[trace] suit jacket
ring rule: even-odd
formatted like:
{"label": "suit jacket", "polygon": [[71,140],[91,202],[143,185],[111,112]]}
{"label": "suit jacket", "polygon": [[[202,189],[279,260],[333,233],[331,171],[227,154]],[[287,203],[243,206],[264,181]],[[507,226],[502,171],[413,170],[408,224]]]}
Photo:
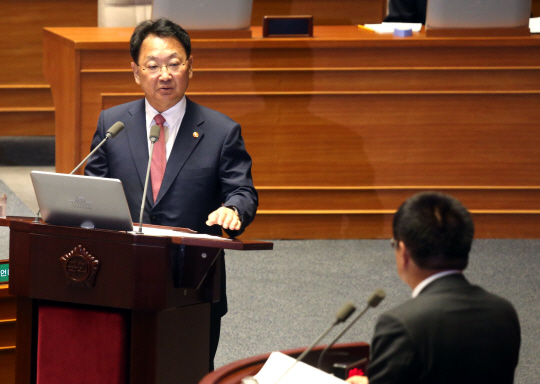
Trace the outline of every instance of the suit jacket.
{"label": "suit jacket", "polygon": [[369,384],[392,383],[458,383],[463,384],[496,383],[500,384],[513,383],[514,372],[517,365],[520,345],[520,327],[516,311],[508,301],[470,284],[460,273],[437,279],[422,290],[419,296],[381,315],[376,327],[371,349],[371,360],[368,370]]}
{"label": "suit jacket", "polygon": [[[209,228],[205,223],[209,214],[223,205],[236,206],[242,218],[242,229],[238,231],[229,233],[237,237],[254,218],[258,204],[258,196],[253,184],[251,173],[251,159],[245,149],[239,125],[225,115],[199,105],[187,99],[186,111],[168,161],[161,188],[155,205],[153,201],[151,186],[147,191],[143,222],[167,226],[186,227],[205,234],[222,235],[222,229],[216,225]],[[92,143],[92,149],[104,138],[107,130],[117,121],[124,122],[125,128],[115,138],[108,140],[88,162],[84,173],[91,176],[117,178],[122,181],[133,221],[138,222],[149,156],[148,149],[148,141],[145,118],[145,104],[143,99],[102,111]],[[194,132],[198,132],[198,137],[194,137]]]}
{"label": "suit jacket", "polygon": [[388,7],[388,14],[383,21],[388,22],[396,22],[419,23],[425,24],[427,5],[427,0],[389,0]]}
{"label": "suit jacket", "polygon": [[[185,114],[168,160],[161,188],[154,205],[151,186],[148,187],[142,223],[189,228],[198,232],[222,236],[221,226],[207,226],[206,221],[209,214],[223,205],[237,207],[243,225],[239,231],[226,231],[233,237],[240,235],[253,220],[258,206],[258,196],[253,184],[251,172],[251,159],[245,148],[240,126],[225,115],[197,104],[187,99]],[[117,121],[124,122],[125,128],[114,138],[108,140],[89,160],[85,169],[85,175],[116,178],[122,181],[133,222],[139,222],[141,204],[149,157],[148,144],[145,116],[145,100],[141,99],[102,111],[92,143],[92,149],[103,140],[108,129]],[[221,315],[226,312],[224,268],[222,274],[222,288]]]}

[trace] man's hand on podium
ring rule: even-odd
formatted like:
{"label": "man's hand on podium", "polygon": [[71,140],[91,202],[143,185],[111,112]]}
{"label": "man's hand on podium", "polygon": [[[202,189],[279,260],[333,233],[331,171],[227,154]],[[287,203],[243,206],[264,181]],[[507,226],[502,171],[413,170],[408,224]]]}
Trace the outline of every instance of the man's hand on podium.
{"label": "man's hand on podium", "polygon": [[230,208],[226,207],[221,207],[210,214],[206,223],[209,227],[210,226],[217,224],[221,226],[225,229],[233,230],[235,231],[240,229],[242,224],[239,216],[236,211]]}

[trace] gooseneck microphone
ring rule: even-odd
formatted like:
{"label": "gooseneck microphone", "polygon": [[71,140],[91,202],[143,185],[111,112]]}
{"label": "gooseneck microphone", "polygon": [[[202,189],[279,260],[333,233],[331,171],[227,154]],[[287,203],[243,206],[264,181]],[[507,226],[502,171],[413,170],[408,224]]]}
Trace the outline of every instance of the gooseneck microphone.
{"label": "gooseneck microphone", "polygon": [[151,143],[149,159],[148,163],[147,170],[142,198],[140,214],[139,222],[139,226],[138,233],[142,235],[143,216],[145,205],[145,201],[147,190],[150,173],[152,159],[155,141],[156,142],[159,140],[160,128],[158,125],[153,125],[150,129],[149,139]]}
{"label": "gooseneck microphone", "polygon": [[[124,123],[119,121],[115,123],[107,130],[105,138],[89,153],[87,157],[78,164],[70,173],[70,175],[75,173],[88,159],[90,157],[105,143],[108,139],[113,138],[120,132],[124,129]],[[35,217],[34,222],[39,223],[40,210],[38,210]]]}
{"label": "gooseneck microphone", "polygon": [[342,330],[341,333],[336,336],[335,339],[324,348],[319,356],[318,365],[316,366],[320,369],[324,356],[329,349],[352,327],[365,313],[369,308],[373,308],[379,305],[379,304],[385,297],[385,292],[381,289],[377,289],[370,297],[367,302],[367,304],[363,311],[357,315],[357,317],[352,320],[347,326],[347,327]]}
{"label": "gooseneck microphone", "polygon": [[344,305],[336,315],[336,318],[333,324],[316,339],[296,360],[292,366],[274,383],[277,384],[290,370],[310,352],[330,331],[338,324],[346,321],[357,308],[351,303],[349,302]]}
{"label": "gooseneck microphone", "polygon": [[84,160],[82,160],[80,164],[74,169],[72,171],[70,174],[74,174],[88,159],[90,157],[105,143],[108,139],[113,138],[121,131],[124,129],[124,124],[119,121],[115,123],[107,130],[105,138],[92,150]]}

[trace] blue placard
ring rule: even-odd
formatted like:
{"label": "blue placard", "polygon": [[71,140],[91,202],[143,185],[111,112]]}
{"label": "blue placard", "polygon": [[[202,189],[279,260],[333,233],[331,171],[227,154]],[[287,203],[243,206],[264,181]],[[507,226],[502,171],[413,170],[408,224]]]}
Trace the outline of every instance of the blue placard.
{"label": "blue placard", "polygon": [[0,264],[0,283],[5,283],[9,281],[9,264]]}

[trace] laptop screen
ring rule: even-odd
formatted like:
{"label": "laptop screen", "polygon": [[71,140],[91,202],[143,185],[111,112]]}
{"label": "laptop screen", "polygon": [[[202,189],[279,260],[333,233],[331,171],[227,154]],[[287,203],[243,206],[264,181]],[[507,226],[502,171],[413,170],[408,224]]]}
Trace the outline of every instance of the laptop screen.
{"label": "laptop screen", "polygon": [[121,181],[117,179],[103,178],[36,171],[31,171],[31,177],[38,204],[43,220],[47,223],[57,225],[125,231],[133,231],[133,224]]}

